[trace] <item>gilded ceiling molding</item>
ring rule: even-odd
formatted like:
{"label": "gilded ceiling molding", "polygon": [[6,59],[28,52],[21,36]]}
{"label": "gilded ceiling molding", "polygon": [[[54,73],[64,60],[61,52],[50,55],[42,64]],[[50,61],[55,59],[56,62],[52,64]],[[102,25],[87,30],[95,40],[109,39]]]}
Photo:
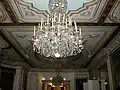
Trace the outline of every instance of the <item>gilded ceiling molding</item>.
{"label": "gilded ceiling molding", "polygon": [[[71,17],[79,22],[97,22],[99,18],[101,15],[102,10],[104,9],[108,1],[109,0],[92,0],[91,2],[85,3],[84,2],[83,6],[76,10],[69,10],[67,14],[71,16],[73,16]],[[80,18],[75,18],[78,17]]]}
{"label": "gilded ceiling molding", "polygon": [[120,23],[120,1],[118,0],[116,0],[114,7],[113,7],[105,21],[105,23]]}

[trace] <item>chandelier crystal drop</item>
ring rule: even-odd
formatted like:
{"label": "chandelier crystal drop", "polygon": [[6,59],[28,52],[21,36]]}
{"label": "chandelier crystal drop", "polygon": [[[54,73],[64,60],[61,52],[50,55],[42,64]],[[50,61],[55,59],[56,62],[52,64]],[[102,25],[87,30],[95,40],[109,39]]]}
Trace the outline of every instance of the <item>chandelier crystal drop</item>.
{"label": "chandelier crystal drop", "polygon": [[36,27],[34,26],[33,44],[33,50],[39,54],[47,57],[62,58],[68,57],[69,56],[73,56],[79,54],[83,49],[84,48],[82,38],[83,40],[81,33],[81,28],[78,29],[75,21],[73,21],[74,22],[74,26],[72,26],[72,22],[72,21],[71,17],[66,15],[65,12],[67,8],[67,0],[50,0],[48,5],[51,12],[50,16],[47,17],[47,19],[41,19],[41,21],[38,25],[37,30],[36,32]]}

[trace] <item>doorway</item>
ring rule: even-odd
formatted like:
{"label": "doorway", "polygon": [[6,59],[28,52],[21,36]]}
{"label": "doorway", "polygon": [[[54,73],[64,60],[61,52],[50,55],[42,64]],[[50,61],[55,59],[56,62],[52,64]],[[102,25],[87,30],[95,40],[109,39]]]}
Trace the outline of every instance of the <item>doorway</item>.
{"label": "doorway", "polygon": [[76,79],[76,90],[84,90],[83,87],[83,83],[88,81],[87,80],[86,78],[84,79]]}
{"label": "doorway", "polygon": [[44,80],[42,86],[42,90],[70,90],[70,81],[64,81],[62,86],[56,86],[52,85],[51,80]]}

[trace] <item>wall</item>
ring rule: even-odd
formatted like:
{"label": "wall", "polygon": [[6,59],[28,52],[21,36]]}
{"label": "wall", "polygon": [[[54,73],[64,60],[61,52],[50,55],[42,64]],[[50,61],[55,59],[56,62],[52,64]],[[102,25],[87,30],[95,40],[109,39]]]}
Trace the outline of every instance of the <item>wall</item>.
{"label": "wall", "polygon": [[[57,74],[54,72],[29,72],[28,77],[27,83],[28,81],[27,86],[27,90],[43,90],[41,88],[41,84],[42,84],[41,80],[43,77],[47,79],[45,80],[51,80],[49,79],[53,77]],[[66,80],[70,80],[70,86],[71,90],[75,90],[75,82],[76,76],[75,78],[76,74],[75,72],[62,72],[61,75],[63,78],[66,78]],[[87,78],[87,73],[86,76]],[[80,76],[80,73],[79,74]]]}

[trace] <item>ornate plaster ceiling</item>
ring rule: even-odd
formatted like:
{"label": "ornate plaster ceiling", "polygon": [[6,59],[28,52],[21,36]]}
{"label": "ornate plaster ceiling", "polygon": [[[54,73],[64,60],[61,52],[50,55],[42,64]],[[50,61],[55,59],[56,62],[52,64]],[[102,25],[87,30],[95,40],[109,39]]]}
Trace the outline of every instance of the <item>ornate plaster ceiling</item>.
{"label": "ornate plaster ceiling", "polygon": [[[32,65],[34,67],[49,68],[54,67],[53,64],[53,59],[49,59],[39,55],[33,54],[32,48],[32,44],[31,40],[33,33],[33,25],[37,25],[41,18],[46,18],[49,13],[48,6],[48,1],[50,0],[1,0],[0,3],[0,29],[4,29],[2,35],[6,36],[7,40],[12,44],[12,48],[4,50],[5,53],[8,52],[10,53],[5,55],[8,55],[11,59],[13,58],[20,57],[18,58],[19,60],[18,61],[24,60],[28,63]],[[74,0],[68,0],[68,10],[66,14],[71,16],[74,20],[76,20],[78,25],[82,28],[82,32],[84,39],[84,44],[85,48],[83,52],[79,55],[74,57],[69,57],[66,59],[64,59],[58,60],[57,64],[58,63],[62,63],[64,69],[65,68],[79,68],[81,67],[89,61],[90,56],[96,52],[106,41],[114,31],[119,24],[120,22],[120,1],[118,0],[78,0],[72,1]],[[10,25],[14,25],[15,26],[10,26]],[[18,25],[20,24],[21,26]],[[61,62],[58,61],[63,61]]]}
{"label": "ornate plaster ceiling", "polygon": [[[107,18],[105,17],[104,19],[105,23],[119,23],[120,21],[119,12],[120,4],[119,0],[114,0],[117,1],[113,3],[111,0],[78,0],[74,1],[72,0],[68,0],[68,9],[66,14],[71,16],[73,19],[80,23],[95,23],[99,22],[103,14],[104,17],[108,12]],[[2,0],[0,3],[0,13],[1,17],[0,18],[0,22],[5,23],[11,23],[11,19],[12,19],[14,23],[13,17],[19,23],[33,23],[40,22],[41,17],[42,18],[46,18],[49,13],[48,5],[48,1],[50,0]],[[2,5],[3,3],[4,5],[4,6]],[[108,11],[107,9],[108,6]],[[3,11],[4,9],[4,13]],[[110,13],[109,11],[110,9]],[[9,13],[9,17],[8,15]],[[112,4],[114,5],[111,5]]]}

